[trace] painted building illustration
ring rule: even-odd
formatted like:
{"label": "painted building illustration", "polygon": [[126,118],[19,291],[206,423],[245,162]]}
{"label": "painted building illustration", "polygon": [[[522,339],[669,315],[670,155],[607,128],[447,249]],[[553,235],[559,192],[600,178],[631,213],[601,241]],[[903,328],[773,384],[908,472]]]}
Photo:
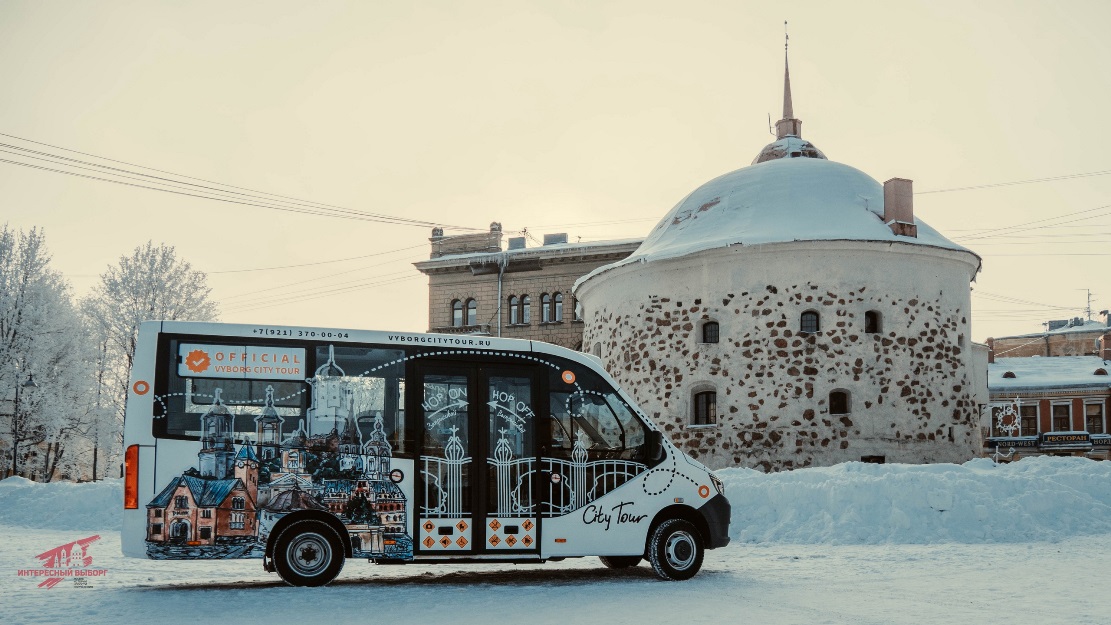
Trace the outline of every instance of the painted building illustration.
{"label": "painted building illustration", "polygon": [[273,526],[285,515],[300,510],[319,510],[334,513],[347,527],[356,557],[411,559],[413,542],[407,531],[408,500],[391,475],[392,448],[387,439],[381,415],[375,416],[366,442],[357,424],[347,375],[335,362],[332,348],[328,360],[307,382],[311,389],[311,408],[293,431],[282,439],[283,419],[275,408],[274,389],[268,386],[262,407],[254,418],[256,441],[245,440],[235,447],[235,416],[222,399],[222,388],[215,389],[212,405],[202,414],[197,466],[174,478],[148,505],[147,533],[148,555],[153,558],[213,558],[260,557]]}
{"label": "painted building illustration", "polygon": [[244,443],[236,454],[233,444],[233,417],[221,400],[218,388],[213,404],[201,417],[201,448],[198,453],[198,468],[175,478],[147,505],[148,515],[147,539],[151,556],[178,557],[199,547],[214,547],[210,551],[218,557],[231,557],[248,554],[254,545],[258,527],[256,513],[259,467],[258,458],[249,443]]}

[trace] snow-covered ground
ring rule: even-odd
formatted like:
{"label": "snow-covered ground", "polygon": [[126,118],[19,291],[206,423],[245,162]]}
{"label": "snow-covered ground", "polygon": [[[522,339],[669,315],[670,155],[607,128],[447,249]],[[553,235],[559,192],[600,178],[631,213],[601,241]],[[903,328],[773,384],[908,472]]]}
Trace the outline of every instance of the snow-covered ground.
{"label": "snow-covered ground", "polygon": [[[689,582],[660,583],[645,565],[626,571],[609,571],[592,558],[529,566],[376,566],[349,560],[339,581],[324,589],[287,588],[256,561],[157,562],[120,557],[118,529],[119,483],[37,485],[16,478],[0,482],[1,575],[7,576],[0,609],[2,623],[237,622],[298,623],[666,623],[964,623],[1106,623],[1108,619],[1104,590],[1111,551],[1111,464],[1068,458],[1032,458],[1007,466],[978,460],[962,465],[844,465],[766,475],[742,469],[722,471],[734,509],[731,546],[708,553],[702,573]],[[88,550],[94,568],[108,571],[82,588],[67,580],[49,590],[36,587],[39,580],[17,577],[17,569],[38,567],[36,555],[56,546],[95,534],[101,536]]]}

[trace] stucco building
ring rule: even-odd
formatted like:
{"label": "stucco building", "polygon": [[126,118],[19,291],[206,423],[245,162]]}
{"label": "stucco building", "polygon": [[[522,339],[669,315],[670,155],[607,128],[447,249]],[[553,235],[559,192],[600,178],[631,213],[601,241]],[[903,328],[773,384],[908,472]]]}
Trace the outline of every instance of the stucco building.
{"label": "stucco building", "polygon": [[740,465],[775,470],[859,460],[882,462],[960,462],[978,455],[982,443],[978,423],[979,404],[987,403],[986,382],[977,369],[986,367],[986,349],[977,349],[970,341],[970,284],[980,269],[980,257],[941,235],[914,215],[911,180],[892,179],[882,185],[860,170],[828,160],[814,144],[801,137],[801,122],[793,114],[789,75],[785,72],[784,115],[776,125],[778,139],[759,152],[750,166],[723,175],[699,187],[668,212],[631,256],[591,272],[574,285],[585,319],[584,348],[602,358],[607,368],[684,450],[713,467]]}
{"label": "stucco building", "polygon": [[430,259],[415,263],[416,268],[429,277],[429,332],[478,334],[545,341],[574,349],[581,349],[583,325],[571,289],[575,281],[600,266],[625,258],[639,246],[641,240],[602,241],[570,244],[566,234],[545,235],[541,246],[527,247],[525,237],[511,237],[503,250],[501,224],[493,223],[488,233],[444,237],[442,229],[433,230]]}

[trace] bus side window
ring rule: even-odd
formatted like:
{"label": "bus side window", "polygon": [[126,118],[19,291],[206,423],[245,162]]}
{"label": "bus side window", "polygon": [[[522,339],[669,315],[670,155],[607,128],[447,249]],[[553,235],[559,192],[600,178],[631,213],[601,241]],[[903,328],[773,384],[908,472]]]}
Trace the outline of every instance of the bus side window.
{"label": "bus side window", "polygon": [[642,460],[645,453],[645,427],[632,411],[606,383],[585,371],[575,377],[579,383],[577,388],[570,388],[565,384],[559,385],[553,379],[549,403],[549,427],[551,434],[548,456],[572,460],[576,444],[586,451],[588,460]]}
{"label": "bus side window", "polygon": [[[316,351],[316,361],[318,365],[333,363],[336,367],[327,369],[327,373],[342,378],[342,385],[347,395],[346,405],[341,407],[341,411],[350,415],[357,425],[360,443],[365,444],[372,439],[379,420],[393,457],[412,457],[416,446],[407,437],[404,406],[405,396],[405,352],[401,350],[383,349],[337,345],[320,345]],[[342,433],[344,425],[338,423],[338,430]]]}

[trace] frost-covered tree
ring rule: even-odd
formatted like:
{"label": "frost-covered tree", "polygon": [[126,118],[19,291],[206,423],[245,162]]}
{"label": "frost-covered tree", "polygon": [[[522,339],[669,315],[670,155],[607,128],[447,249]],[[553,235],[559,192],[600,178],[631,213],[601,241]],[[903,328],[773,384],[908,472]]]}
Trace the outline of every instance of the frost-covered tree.
{"label": "frost-covered tree", "polygon": [[[98,380],[100,404],[110,409],[116,417],[116,427],[113,434],[119,443],[130,372],[135,353],[139,323],[148,320],[215,320],[217,313],[216,305],[209,298],[211,290],[207,285],[206,275],[178,257],[174,247],[147,241],[105,271],[91,294],[82,301],[81,309],[90,325],[97,349],[95,373]],[[109,462],[116,462],[123,447],[115,445]]]}
{"label": "frost-covered tree", "polygon": [[[88,446],[82,431],[95,416],[88,403],[92,386],[92,361],[84,342],[79,316],[73,304],[69,287],[60,274],[49,267],[50,260],[42,231],[34,228],[27,232],[12,230],[5,224],[0,230],[0,404],[4,422],[1,426],[5,473],[49,480],[59,471],[77,477],[81,473],[72,462],[77,455],[73,450]],[[25,385],[32,375],[37,386]]]}

